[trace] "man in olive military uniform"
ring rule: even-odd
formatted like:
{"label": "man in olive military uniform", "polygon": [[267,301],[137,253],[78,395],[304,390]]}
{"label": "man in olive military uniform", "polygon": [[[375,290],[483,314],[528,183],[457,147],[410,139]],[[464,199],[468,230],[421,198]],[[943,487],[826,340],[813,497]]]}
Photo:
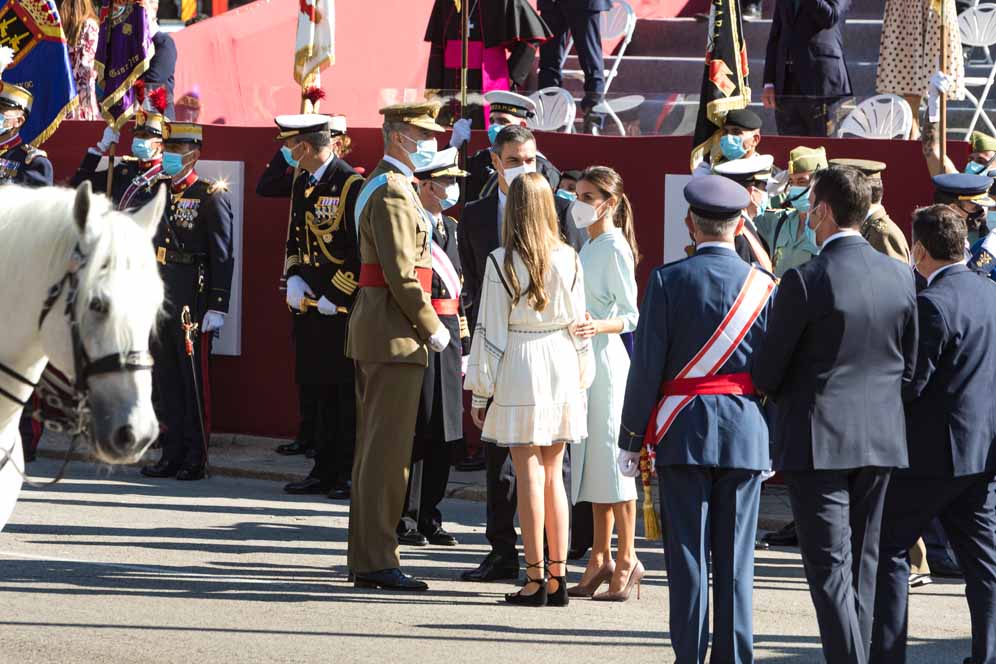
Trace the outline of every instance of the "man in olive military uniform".
{"label": "man in olive military uniform", "polygon": [[0,81],[0,184],[18,184],[28,186],[51,186],[53,182],[53,168],[44,151],[22,142],[19,132],[30,114],[33,102],[33,95],[24,88],[13,84]]}
{"label": "man in olive military uniform", "polygon": [[431,242],[433,222],[420,203],[411,182],[414,170],[429,165],[437,153],[436,134],[446,131],[436,121],[439,103],[397,104],[382,108],[385,155],[362,188],[356,209],[361,267],[358,293],[349,322],[346,355],[356,361],[356,392],[358,415],[347,560],[357,587],[426,590],[428,585],[401,572],[396,527],[402,515],[422,383],[431,350],[440,352],[449,345],[451,335],[431,305],[432,275]]}
{"label": "man in olive military uniform", "polygon": [[[207,443],[200,418],[203,407],[197,400],[209,386],[202,373],[206,368],[210,336],[223,326],[228,308],[233,269],[232,206],[225,184],[199,177],[195,170],[203,139],[201,126],[190,123],[173,123],[166,126],[163,171],[170,179],[170,204],[153,240],[165,287],[166,301],[152,350],[155,361],[154,378],[159,396],[160,420],[166,427],[161,435],[162,455],[160,462],[142,468],[142,474],[151,477],[175,477],[179,480],[197,480],[206,477]],[[186,350],[181,315],[184,306],[189,307],[191,320],[205,336],[195,333],[193,363],[197,367],[196,374]]]}
{"label": "man in olive military uniform", "polygon": [[828,166],[824,147],[812,148],[801,146],[792,150],[789,155],[788,178],[789,187],[786,198],[786,208],[769,210],[755,220],[760,234],[770,250],[773,271],[779,279],[789,269],[800,266],[819,253],[814,231],[808,227],[809,197],[810,181],[815,172]]}
{"label": "man in olive military uniform", "polygon": [[287,237],[284,275],[287,281],[287,303],[294,315],[293,330],[296,352],[295,375],[301,402],[315,408],[314,436],[317,452],[314,467],[305,479],[285,485],[285,491],[294,494],[324,493],[337,500],[350,498],[350,479],[355,442],[356,416],[353,361],[345,356],[347,322],[358,285],[359,265],[354,210],[364,178],[336,154],[347,129],[345,117],[311,114],[277,116],[275,122],[281,130],[276,139],[284,143],[257,187],[269,191],[280,186],[281,175],[291,166],[302,169],[292,185],[292,211]]}
{"label": "man in olive military uniform", "polygon": [[420,546],[427,544],[455,547],[457,540],[443,528],[440,506],[448,483],[451,457],[451,443],[461,440],[463,435],[463,367],[470,350],[470,332],[461,300],[462,274],[457,243],[457,221],[444,212],[458,203],[460,190],[458,180],[468,174],[457,166],[458,152],[454,147],[439,152],[431,164],[415,171],[420,202],[432,218],[432,305],[440,320],[450,332],[450,343],[443,351],[430,353],[429,365],[423,379],[415,436],[406,512],[398,529],[399,543]]}
{"label": "man in olive military uniform", "polygon": [[[167,120],[164,114],[165,104],[165,93],[145,98],[140,109],[135,114],[131,155],[119,159],[114,167],[111,196],[118,209],[125,210],[140,208],[154,197],[159,185],[168,182],[168,177],[162,173],[163,135]],[[96,146],[89,148],[69,185],[75,187],[85,180],[91,181],[95,192],[106,193],[108,170],[97,170],[102,157],[106,155],[111,145],[118,142],[120,134],[108,125]]]}
{"label": "man in olive military uniform", "polygon": [[878,161],[859,159],[833,159],[828,162],[832,165],[853,167],[861,171],[868,177],[871,188],[871,206],[867,216],[860,228],[861,235],[873,248],[902,262],[910,264],[910,251],[908,242],[902,231],[890,218],[883,205],[884,188],[881,175],[886,169],[886,164]]}
{"label": "man in olive military uniform", "polygon": [[[512,92],[496,90],[483,95],[490,108],[488,132],[489,142],[493,146],[499,132],[507,126],[514,125],[529,127],[529,121],[536,116],[536,105],[530,98]],[[464,201],[469,202],[487,196],[497,185],[497,176],[491,160],[491,146],[478,151],[467,160],[467,168],[469,172],[464,188]],[[537,155],[536,170],[545,176],[554,192],[558,190],[561,175],[557,168],[542,155]],[[470,136],[469,125],[464,125],[459,120],[450,142],[451,147],[459,148]]]}

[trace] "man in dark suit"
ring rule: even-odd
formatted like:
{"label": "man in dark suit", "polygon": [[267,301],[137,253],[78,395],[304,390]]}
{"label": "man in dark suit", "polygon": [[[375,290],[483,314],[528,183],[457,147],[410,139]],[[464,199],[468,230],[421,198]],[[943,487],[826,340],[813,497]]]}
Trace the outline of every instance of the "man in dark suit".
{"label": "man in dark suit", "polygon": [[164,114],[170,122],[175,119],[174,98],[174,77],[177,58],[177,51],[175,43],[171,36],[160,29],[157,16],[159,7],[159,0],[151,0],[146,4],[150,25],[150,29],[153,33],[152,41],[155,51],[148,68],[141,78],[145,82],[147,91],[151,91],[158,88],[164,88],[167,92],[167,102]]}
{"label": "man in dark suit", "polygon": [[760,352],[755,355],[752,373],[755,386],[777,403],[772,467],[785,475],[803,560],[820,628],[824,655],[829,662],[867,663],[869,656],[883,503],[892,468],[907,466],[906,431],[902,410],[901,382],[912,378],[916,356],[917,324],[914,284],[909,267],[876,251],[858,232],[870,206],[870,185],[858,169],[834,166],[817,173],[810,194],[810,213],[807,220],[822,251],[804,265],[789,270],[782,278]]}
{"label": "man in dark suit", "polygon": [[[524,172],[536,172],[536,141],[531,131],[518,125],[509,125],[496,136],[492,160],[498,175],[499,188],[489,195],[466,205],[458,227],[458,244],[464,279],[464,300],[471,329],[475,326],[487,256],[501,245],[501,229],[507,192],[513,179]],[[486,535],[493,549],[477,569],[463,573],[462,578],[469,581],[487,581],[519,577],[519,567],[516,546],[517,536],[513,523],[516,510],[516,497],[513,485],[513,471],[507,448],[485,443],[485,455],[487,479],[487,522]],[[582,234],[567,217],[570,201],[554,196],[562,237],[578,250],[584,242]],[[564,470],[566,483],[570,463],[565,459]]]}
{"label": "man in dark suit", "polygon": [[581,102],[581,109],[585,116],[585,132],[590,131],[593,126],[600,127],[604,116],[594,113],[593,108],[603,100],[605,85],[603,52],[601,40],[601,12],[611,9],[611,0],[538,0],[538,8],[541,16],[555,35],[540,47],[539,88],[562,87],[562,66],[568,43],[568,32],[572,35],[580,66],[584,74],[584,86],[585,94]]}
{"label": "man in dark suit", "polygon": [[775,110],[776,123],[779,135],[829,136],[834,133],[842,100],[852,95],[851,84],[844,56],[842,29],[851,0],[776,0],[767,48],[762,99],[764,106]]}
{"label": "man in dark suit", "polygon": [[913,254],[918,272],[926,279],[927,287],[918,294],[919,343],[915,375],[904,386],[910,468],[894,472],[885,498],[872,646],[873,662],[906,662],[909,562],[905,552],[934,517],[939,517],[964,571],[972,628],[972,662],[996,662],[996,445],[996,420],[992,415],[992,399],[996,386],[996,286],[963,265],[966,225],[948,205],[936,205],[915,211],[913,221]]}

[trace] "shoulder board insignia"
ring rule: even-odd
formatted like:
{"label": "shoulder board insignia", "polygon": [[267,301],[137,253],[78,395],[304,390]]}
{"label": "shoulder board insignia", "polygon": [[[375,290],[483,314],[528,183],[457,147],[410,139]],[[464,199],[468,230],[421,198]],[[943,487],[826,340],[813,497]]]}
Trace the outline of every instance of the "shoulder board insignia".
{"label": "shoulder board insignia", "polygon": [[222,179],[216,180],[218,181],[205,179],[205,182],[207,186],[207,192],[210,194],[214,194],[220,192],[228,192],[229,188],[228,183]]}

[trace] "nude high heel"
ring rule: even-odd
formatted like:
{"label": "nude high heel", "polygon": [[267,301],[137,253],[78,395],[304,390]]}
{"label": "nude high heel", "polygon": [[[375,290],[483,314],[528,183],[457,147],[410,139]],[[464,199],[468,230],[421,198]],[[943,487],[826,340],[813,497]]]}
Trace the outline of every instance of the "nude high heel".
{"label": "nude high heel", "polygon": [[591,597],[596,601],[606,601],[623,602],[627,601],[634,586],[636,587],[636,596],[639,601],[640,595],[640,583],[645,574],[645,568],[642,562],[638,562],[631,571],[626,585],[621,591],[615,592],[608,591]]}
{"label": "nude high heel", "polygon": [[568,596],[576,598],[591,598],[602,584],[608,582],[614,573],[615,569],[615,562],[609,561],[600,568],[587,584],[580,583],[573,587],[568,589]]}

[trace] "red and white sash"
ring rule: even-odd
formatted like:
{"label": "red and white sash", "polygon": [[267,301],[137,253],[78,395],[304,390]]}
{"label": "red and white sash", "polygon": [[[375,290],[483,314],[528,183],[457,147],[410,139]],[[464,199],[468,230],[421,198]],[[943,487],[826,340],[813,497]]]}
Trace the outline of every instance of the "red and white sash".
{"label": "red and white sash", "polygon": [[431,247],[432,269],[441,280],[446,288],[449,299],[459,299],[461,291],[461,283],[459,274],[446,252],[439,244],[432,240]]}
{"label": "red and white sash", "polygon": [[[774,281],[762,271],[752,268],[729,312],[706,343],[675,377],[674,382],[689,379],[699,379],[715,376],[740,344],[759,316],[775,287]],[[666,389],[649,423],[644,443],[653,458],[656,448],[674,422],[681,410],[696,397],[696,393],[670,394]],[[744,393],[734,388],[725,393],[734,394]],[[704,390],[698,393],[718,393]]]}

